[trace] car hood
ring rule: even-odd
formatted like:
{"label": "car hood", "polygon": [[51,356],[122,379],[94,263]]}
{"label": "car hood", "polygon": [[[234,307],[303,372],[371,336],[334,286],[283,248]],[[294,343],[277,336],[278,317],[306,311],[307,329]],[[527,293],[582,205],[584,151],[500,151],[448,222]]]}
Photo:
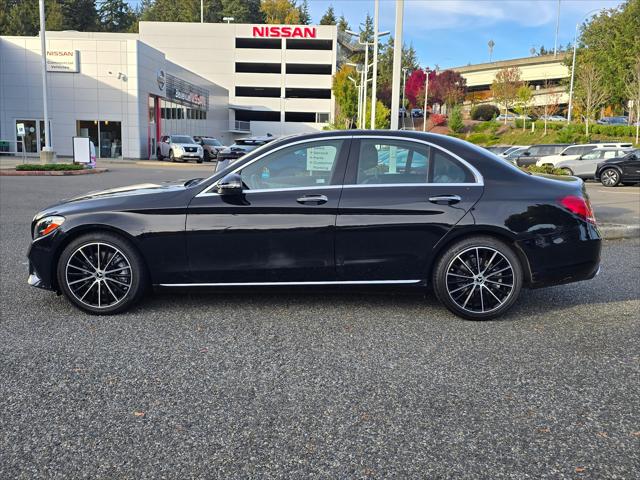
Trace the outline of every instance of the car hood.
{"label": "car hood", "polygon": [[195,143],[172,143],[173,146],[186,147],[200,147],[200,145]]}
{"label": "car hood", "polygon": [[160,184],[152,183],[137,184],[133,185],[108,189],[104,190],[94,191],[66,200],[66,202],[71,202],[98,198],[117,197],[136,195],[143,195],[162,192],[167,192],[179,190],[181,191],[185,189],[185,180],[177,180],[179,181],[168,182],[164,182]]}

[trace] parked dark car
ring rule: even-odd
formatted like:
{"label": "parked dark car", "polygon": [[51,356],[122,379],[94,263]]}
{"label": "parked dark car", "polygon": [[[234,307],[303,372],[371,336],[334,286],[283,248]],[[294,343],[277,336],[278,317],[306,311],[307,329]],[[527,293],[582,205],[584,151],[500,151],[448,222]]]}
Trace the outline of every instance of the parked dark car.
{"label": "parked dark car", "polygon": [[620,185],[631,185],[640,182],[640,149],[637,149],[622,157],[612,158],[598,164],[595,175],[595,180],[600,182],[607,187],[614,187]]}
{"label": "parked dark car", "polygon": [[215,171],[221,171],[231,164],[234,161],[259,147],[264,145],[274,140],[276,138],[269,134],[265,136],[260,136],[248,137],[236,140],[234,144],[219,151],[217,159],[218,161]]}
{"label": "parked dark car", "polygon": [[487,150],[497,155],[498,155],[506,151],[512,147],[509,145],[500,145],[498,146],[491,146],[485,147],[486,149]]}
{"label": "parked dark car", "polygon": [[516,165],[521,167],[535,164],[541,158],[545,156],[558,154],[566,147],[571,144],[539,144],[530,146],[529,148],[520,153],[520,155],[514,159]]}
{"label": "parked dark car", "polygon": [[197,136],[193,139],[202,146],[203,150],[204,157],[204,161],[217,160],[219,152],[226,147],[218,140],[216,138],[203,136]]}
{"label": "parked dark car", "polygon": [[[223,171],[208,178],[154,185],[146,184],[91,193],[58,204],[37,213],[32,222],[32,242],[28,251],[30,285],[60,292],[82,310],[96,314],[112,314],[126,310],[139,300],[148,286],[179,288],[275,286],[381,286],[406,287],[425,293],[429,287],[448,309],[466,319],[483,320],[503,314],[513,305],[523,287],[533,288],[594,278],[599,269],[601,240],[583,182],[575,177],[529,175],[483,149],[456,138],[413,131],[332,131],[286,137],[254,150]],[[297,164],[297,171],[280,167]]]}

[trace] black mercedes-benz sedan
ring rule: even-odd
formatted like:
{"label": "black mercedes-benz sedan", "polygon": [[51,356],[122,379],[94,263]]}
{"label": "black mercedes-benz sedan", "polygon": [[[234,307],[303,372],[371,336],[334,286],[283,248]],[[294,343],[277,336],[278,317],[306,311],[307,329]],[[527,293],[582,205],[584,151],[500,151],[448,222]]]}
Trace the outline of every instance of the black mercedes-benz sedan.
{"label": "black mercedes-benz sedan", "polygon": [[574,177],[537,176],[528,174],[481,148],[455,138],[418,132],[378,131],[335,131],[300,135],[277,140],[256,149],[212,177],[165,184],[145,184],[91,193],[42,210],[32,219],[32,241],[29,251],[29,284],[61,293],[82,310],[99,315],[125,311],[140,299],[147,287],[213,287],[369,285],[403,286],[425,291],[430,288],[446,307],[463,318],[481,320],[501,315],[513,305],[523,287],[531,288],[591,279],[599,270],[601,239],[582,181]]}

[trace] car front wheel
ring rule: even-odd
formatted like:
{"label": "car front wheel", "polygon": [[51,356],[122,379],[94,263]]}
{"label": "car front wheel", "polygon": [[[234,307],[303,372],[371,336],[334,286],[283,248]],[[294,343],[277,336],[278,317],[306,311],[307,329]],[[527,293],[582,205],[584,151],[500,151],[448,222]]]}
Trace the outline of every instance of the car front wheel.
{"label": "car front wheel", "polygon": [[601,183],[606,187],[613,187],[617,186],[620,182],[620,174],[616,169],[612,168],[607,168],[601,172]]}
{"label": "car front wheel", "polygon": [[57,267],[57,283],[65,295],[75,306],[89,313],[102,315],[119,313],[129,308],[141,298],[147,284],[147,278],[145,266],[141,257],[133,246],[124,238],[108,233],[100,232],[81,236],[71,242],[62,252]]}
{"label": "car front wheel", "polygon": [[513,249],[503,242],[494,238],[485,236],[475,236],[455,243],[444,252],[438,261],[433,274],[433,288],[438,299],[451,311],[461,317],[472,320],[486,320],[499,316],[508,310],[517,299],[523,283],[523,271],[519,260]]}

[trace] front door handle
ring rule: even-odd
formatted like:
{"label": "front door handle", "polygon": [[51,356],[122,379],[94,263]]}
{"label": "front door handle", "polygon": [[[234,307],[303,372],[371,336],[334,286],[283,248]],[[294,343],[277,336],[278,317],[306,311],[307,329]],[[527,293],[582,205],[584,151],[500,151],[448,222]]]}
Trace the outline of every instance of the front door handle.
{"label": "front door handle", "polygon": [[429,202],[442,205],[450,205],[458,203],[463,199],[458,195],[441,195],[429,197]]}
{"label": "front door handle", "polygon": [[298,203],[303,204],[321,205],[327,202],[328,200],[327,196],[323,195],[306,195],[298,198],[297,201]]}

